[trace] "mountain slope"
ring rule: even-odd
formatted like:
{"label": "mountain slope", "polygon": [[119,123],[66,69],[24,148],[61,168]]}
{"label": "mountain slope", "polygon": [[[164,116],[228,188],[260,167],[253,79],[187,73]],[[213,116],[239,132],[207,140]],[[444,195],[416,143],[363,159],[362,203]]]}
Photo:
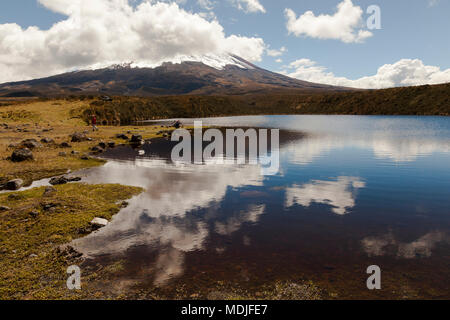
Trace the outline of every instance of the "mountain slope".
{"label": "mountain slope", "polygon": [[238,95],[252,93],[286,92],[344,90],[344,88],[335,87],[302,81],[262,69],[236,56],[216,56],[186,57],[178,61],[170,62],[154,67],[136,64],[115,65],[107,68],[92,70],[77,71],[40,79],[10,83],[0,84],[0,96],[45,96],[97,94],[140,96],[178,95]]}

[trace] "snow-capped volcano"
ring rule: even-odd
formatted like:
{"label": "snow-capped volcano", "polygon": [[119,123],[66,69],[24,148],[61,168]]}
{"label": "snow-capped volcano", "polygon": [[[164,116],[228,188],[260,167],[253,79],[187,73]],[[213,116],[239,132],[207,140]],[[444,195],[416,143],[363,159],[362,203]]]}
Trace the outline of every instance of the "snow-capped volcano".
{"label": "snow-capped volcano", "polygon": [[94,65],[89,68],[89,70],[93,70],[107,68],[111,70],[115,70],[125,68],[156,68],[168,63],[177,64],[181,64],[185,62],[197,62],[218,70],[223,70],[227,66],[236,66],[243,69],[255,69],[255,66],[244,60],[234,55],[228,54],[210,54],[206,55],[200,55],[196,56],[192,55],[180,55],[172,59],[161,61],[158,63],[141,61],[139,62],[130,62],[99,64]]}
{"label": "snow-capped volcano", "polygon": [[258,67],[237,56],[228,54],[223,55],[181,56],[172,59],[150,64],[144,61],[115,63],[106,65],[96,65],[87,70],[82,70],[40,79],[10,83],[0,85],[0,96],[48,96],[74,94],[78,95],[87,94],[131,95],[142,96],[169,95],[234,95],[252,93],[291,92],[325,90],[340,90],[340,88],[306,82],[268,71]]}

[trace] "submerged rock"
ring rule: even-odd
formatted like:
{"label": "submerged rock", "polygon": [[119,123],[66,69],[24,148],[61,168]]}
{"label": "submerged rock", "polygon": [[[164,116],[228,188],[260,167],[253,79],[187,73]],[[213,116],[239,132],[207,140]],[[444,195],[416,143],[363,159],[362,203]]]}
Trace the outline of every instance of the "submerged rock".
{"label": "submerged rock", "polygon": [[27,148],[22,148],[24,149],[19,149],[15,150],[12,154],[11,159],[13,162],[20,162],[29,160],[33,160],[34,158],[33,154],[31,150]]}
{"label": "submerged rock", "polygon": [[144,145],[143,144],[145,143],[141,135],[133,135],[130,141],[130,144],[134,146]]}
{"label": "submerged rock", "polygon": [[60,177],[56,177],[51,179],[49,182],[52,185],[59,185],[66,184],[70,182],[75,182],[80,181],[83,179],[80,177],[68,177],[62,176]]}
{"label": "submerged rock", "polygon": [[58,185],[67,184],[69,181],[66,177],[62,176],[60,177],[56,177],[51,179],[49,182],[51,185]]}

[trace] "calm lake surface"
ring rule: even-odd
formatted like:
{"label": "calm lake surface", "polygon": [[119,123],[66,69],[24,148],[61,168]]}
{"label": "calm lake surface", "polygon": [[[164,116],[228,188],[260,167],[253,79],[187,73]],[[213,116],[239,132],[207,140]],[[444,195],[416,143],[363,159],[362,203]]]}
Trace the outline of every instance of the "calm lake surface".
{"label": "calm lake surface", "polygon": [[[103,154],[110,161],[103,167],[82,171],[83,180],[89,183],[117,183],[144,187],[147,191],[131,200],[128,207],[122,210],[107,227],[74,243],[76,248],[88,256],[90,263],[99,265],[118,261],[122,263],[121,271],[112,274],[108,284],[125,291],[157,288],[169,295],[182,289],[189,294],[200,291],[200,298],[219,287],[228,292],[233,287],[254,291],[269,283],[311,281],[324,290],[326,298],[450,298],[450,117],[289,116],[256,116],[204,119],[204,124],[225,127],[277,128],[288,133],[283,135],[280,144],[280,170],[277,175],[263,176],[258,165],[176,165],[171,162],[161,141],[146,145],[140,151],[121,146]],[[368,291],[366,268],[371,265],[379,265],[382,271],[382,291]]]}

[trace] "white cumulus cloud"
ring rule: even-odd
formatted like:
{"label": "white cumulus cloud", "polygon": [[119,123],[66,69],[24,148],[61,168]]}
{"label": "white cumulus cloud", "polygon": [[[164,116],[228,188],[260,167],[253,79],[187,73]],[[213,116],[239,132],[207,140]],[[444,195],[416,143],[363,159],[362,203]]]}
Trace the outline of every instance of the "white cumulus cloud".
{"label": "white cumulus cloud", "polygon": [[266,47],[262,38],[233,35],[226,36],[224,29],[216,19],[209,21],[198,14],[185,11],[176,4],[151,1],[146,1],[134,7],[126,0],[38,0],[46,9],[68,16],[47,30],[42,30],[37,27],[23,28],[16,23],[0,24],[0,82],[23,80],[55,74],[81,68],[134,61],[150,65],[157,65],[161,62],[176,59],[180,56],[191,56],[207,54],[219,54],[230,52],[252,61],[260,61]]}
{"label": "white cumulus cloud", "polygon": [[282,55],[288,50],[284,46],[279,49],[272,49],[268,48],[267,51],[267,55],[271,56],[272,57],[278,57]]}
{"label": "white cumulus cloud", "polygon": [[370,31],[362,29],[363,24],[363,11],[359,6],[353,5],[352,0],[345,0],[338,4],[336,13],[332,15],[321,14],[317,16],[311,11],[308,11],[298,17],[292,9],[286,9],[285,12],[287,22],[286,26],[289,33],[296,35],[297,37],[304,36],[321,39],[332,39],[342,41],[346,43],[361,42],[373,35]]}
{"label": "white cumulus cloud", "polygon": [[404,86],[408,86],[445,83],[450,82],[450,69],[442,70],[439,67],[426,65],[420,59],[402,59],[392,64],[386,64],[380,67],[375,75],[364,77],[354,80],[336,76],[334,73],[328,71],[326,67],[320,66],[316,62],[309,59],[300,59],[291,63],[282,73],[295,78],[307,81],[332,85],[352,87],[357,88],[374,89]]}
{"label": "white cumulus cloud", "polygon": [[255,13],[259,12],[263,13],[267,13],[264,7],[259,1],[260,0],[231,0],[234,5],[240,10],[242,10],[246,12]]}

